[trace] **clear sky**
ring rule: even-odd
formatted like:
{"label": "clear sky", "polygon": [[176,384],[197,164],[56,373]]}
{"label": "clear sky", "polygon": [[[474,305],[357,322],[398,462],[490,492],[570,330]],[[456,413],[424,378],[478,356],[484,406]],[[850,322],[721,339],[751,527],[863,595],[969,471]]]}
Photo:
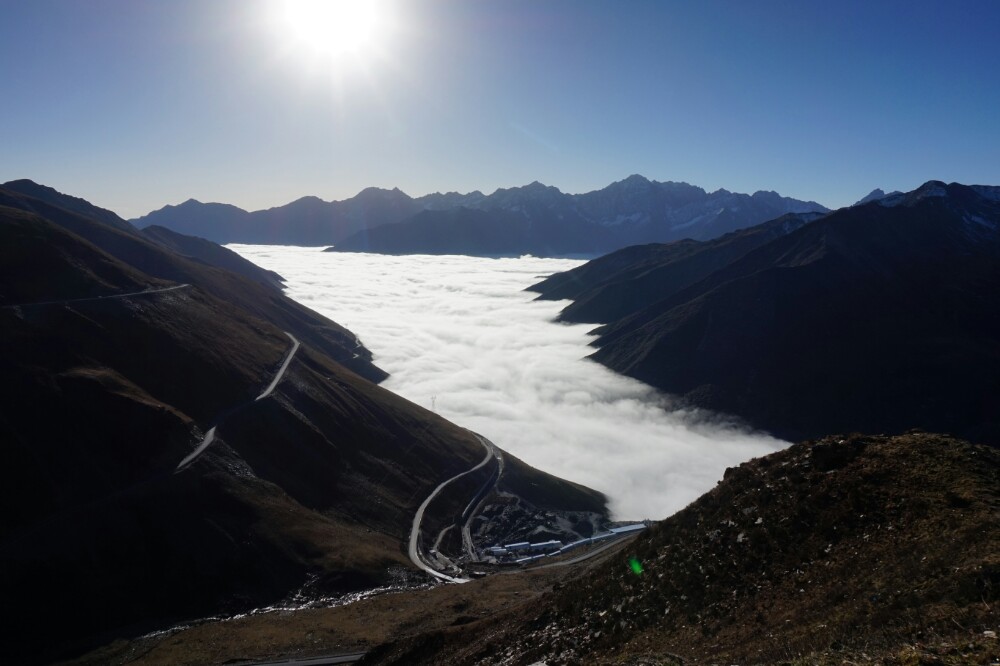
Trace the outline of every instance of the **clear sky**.
{"label": "clear sky", "polygon": [[[0,107],[0,181],[27,177],[132,217],[190,198],[231,203],[251,210],[279,205],[308,194],[341,200],[368,186],[397,187],[414,196],[436,191],[486,191],[538,180],[571,193],[597,189],[631,174],[746,192],[767,189],[834,207],[851,203],[873,189],[912,189],[928,179],[1000,185],[1000,2],[994,0],[822,2],[788,1],[458,0],[449,1],[383,0],[374,18],[338,18],[334,27],[324,12],[295,22],[282,13],[281,0],[0,0],[0,72],[5,89]],[[351,48],[332,52],[315,43],[317,33],[338,35]],[[332,0],[356,9],[374,0]]]}

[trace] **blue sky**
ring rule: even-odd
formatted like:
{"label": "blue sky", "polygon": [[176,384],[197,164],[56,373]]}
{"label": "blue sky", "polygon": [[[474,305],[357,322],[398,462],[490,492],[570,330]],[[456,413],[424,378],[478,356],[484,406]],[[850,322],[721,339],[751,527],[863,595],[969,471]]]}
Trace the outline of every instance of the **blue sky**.
{"label": "blue sky", "polygon": [[847,205],[874,188],[911,189],[929,179],[1000,185],[1000,1],[952,2],[702,2],[461,0],[432,2],[384,0],[381,23],[362,52],[332,61],[296,47],[295,37],[274,21],[276,0],[0,0],[0,67],[6,91],[0,109],[0,181],[28,177],[132,217],[191,197],[254,209],[276,206],[310,193],[326,199],[347,198],[366,186],[397,187],[415,196],[434,191],[492,190],[538,180],[572,193],[593,190],[632,174],[746,192],[765,189],[831,206]]}

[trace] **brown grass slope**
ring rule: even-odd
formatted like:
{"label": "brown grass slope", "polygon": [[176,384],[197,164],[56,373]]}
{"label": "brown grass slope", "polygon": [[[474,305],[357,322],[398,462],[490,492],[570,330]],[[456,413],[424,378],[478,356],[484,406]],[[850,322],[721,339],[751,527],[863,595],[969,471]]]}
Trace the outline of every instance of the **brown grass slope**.
{"label": "brown grass slope", "polygon": [[[593,570],[541,601],[488,623],[430,634],[372,652],[366,663],[505,664],[586,664],[833,663],[886,659],[886,663],[989,663],[999,655],[997,643],[982,632],[997,630],[1000,616],[1000,451],[937,435],[913,433],[894,437],[857,435],[804,443],[730,470],[715,489],[644,534],[606,566]],[[635,574],[629,562],[634,558],[643,571]]]}

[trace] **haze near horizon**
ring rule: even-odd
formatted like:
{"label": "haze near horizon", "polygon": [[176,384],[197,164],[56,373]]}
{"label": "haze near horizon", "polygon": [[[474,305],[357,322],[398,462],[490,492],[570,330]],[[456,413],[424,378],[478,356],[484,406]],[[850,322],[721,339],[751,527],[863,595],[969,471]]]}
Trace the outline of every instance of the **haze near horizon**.
{"label": "haze near horizon", "polygon": [[249,210],[278,206],[308,194],[339,201],[369,186],[398,187],[413,196],[444,190],[488,192],[537,180],[572,194],[597,189],[631,174],[741,192],[768,190],[835,208],[851,203],[875,188],[909,190],[930,179],[989,184],[1000,182],[1000,131],[993,116],[1000,103],[1000,88],[991,84],[1000,65],[995,29],[1000,22],[1000,6],[991,2],[778,3],[580,2],[453,2],[270,0],[165,3],[113,0],[99,4],[43,0],[5,4],[0,30],[0,68],[13,91],[0,113],[7,131],[0,181],[28,178],[86,198],[129,219],[189,198],[230,203]]}

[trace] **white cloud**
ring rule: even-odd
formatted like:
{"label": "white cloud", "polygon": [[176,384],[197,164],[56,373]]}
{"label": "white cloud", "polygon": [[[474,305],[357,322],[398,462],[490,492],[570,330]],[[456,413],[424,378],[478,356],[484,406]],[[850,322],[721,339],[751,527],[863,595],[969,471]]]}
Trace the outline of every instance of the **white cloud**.
{"label": "white cloud", "polygon": [[287,278],[288,295],[354,331],[374,354],[376,363],[392,375],[382,386],[430,409],[434,397],[437,412],[456,423],[476,431],[537,468],[605,492],[610,499],[613,512],[620,518],[664,518],[713,487],[726,468],[786,446],[784,442],[723,425],[706,413],[671,411],[668,398],[641,382],[623,377],[584,357],[593,351],[589,346],[591,325],[556,324],[553,319],[566,302],[533,301],[534,294],[522,291],[543,276],[579,265],[581,261],[549,258],[490,259],[460,256],[389,256],[351,253],[324,253],[315,248],[233,245],[228,247]]}

